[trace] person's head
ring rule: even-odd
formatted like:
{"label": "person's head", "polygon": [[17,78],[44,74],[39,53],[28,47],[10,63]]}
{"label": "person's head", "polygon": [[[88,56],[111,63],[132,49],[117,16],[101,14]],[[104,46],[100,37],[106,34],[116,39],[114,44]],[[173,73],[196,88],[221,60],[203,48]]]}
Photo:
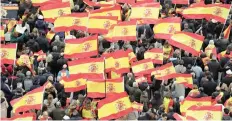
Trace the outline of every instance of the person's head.
{"label": "person's head", "polygon": [[167,115],[168,114],[164,113],[161,115],[162,121],[166,121],[167,119]]}
{"label": "person's head", "polygon": [[204,88],[202,87],[200,87],[199,90],[200,92],[204,92]]}
{"label": "person's head", "polygon": [[214,40],[210,40],[209,43],[210,45],[214,45]]}
{"label": "person's head", "polygon": [[63,69],[66,69],[67,67],[67,65],[65,63],[63,66]]}
{"label": "person's head", "polygon": [[208,66],[205,66],[204,69],[205,71],[209,71],[209,70]]}
{"label": "person's head", "polygon": [[48,94],[48,95],[47,99],[49,104],[51,104],[53,100],[53,95],[52,94]]}
{"label": "person's head", "polygon": [[31,76],[31,72],[29,71],[27,71],[26,74],[27,77],[30,77]]}
{"label": "person's head", "polygon": [[53,59],[53,58],[52,54],[48,54],[46,58],[46,62],[48,63],[52,61]]}
{"label": "person's head", "polygon": [[184,61],[183,60],[179,60],[179,65],[184,65]]}
{"label": "person's head", "polygon": [[56,104],[56,107],[59,108],[61,107],[61,104],[59,100]]}
{"label": "person's head", "polygon": [[155,113],[149,112],[148,114],[151,118],[151,120],[156,120],[157,116]]}
{"label": "person's head", "polygon": [[58,47],[57,46],[53,46],[52,50],[53,52],[57,52],[58,51]]}
{"label": "person's head", "polygon": [[44,119],[48,119],[49,116],[47,111],[44,111],[43,113],[43,117]]}
{"label": "person's head", "polygon": [[227,114],[228,116],[229,112],[230,112],[228,108],[224,108],[224,114]]}
{"label": "person's head", "polygon": [[137,88],[138,87],[138,83],[137,82],[133,82],[133,87]]}
{"label": "person's head", "polygon": [[184,25],[184,29],[188,29],[189,27],[188,23],[185,23]]}
{"label": "person's head", "polygon": [[55,40],[60,40],[60,38],[57,34],[55,37]]}
{"label": "person's head", "polygon": [[86,105],[85,105],[87,110],[90,110],[91,108],[91,100],[89,99],[86,100]]}
{"label": "person's head", "polygon": [[220,92],[220,87],[218,85],[216,88],[217,93],[218,92]]}
{"label": "person's head", "polygon": [[53,82],[53,76],[49,76],[47,80],[51,82]]}

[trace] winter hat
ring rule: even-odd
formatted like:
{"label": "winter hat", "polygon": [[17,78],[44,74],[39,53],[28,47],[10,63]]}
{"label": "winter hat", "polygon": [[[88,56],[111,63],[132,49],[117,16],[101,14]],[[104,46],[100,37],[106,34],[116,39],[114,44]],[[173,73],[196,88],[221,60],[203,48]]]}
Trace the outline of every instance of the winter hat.
{"label": "winter hat", "polygon": [[38,19],[43,19],[44,17],[42,15],[38,15]]}
{"label": "winter hat", "polygon": [[231,69],[230,69],[226,71],[226,74],[231,75],[232,75],[232,73]]}

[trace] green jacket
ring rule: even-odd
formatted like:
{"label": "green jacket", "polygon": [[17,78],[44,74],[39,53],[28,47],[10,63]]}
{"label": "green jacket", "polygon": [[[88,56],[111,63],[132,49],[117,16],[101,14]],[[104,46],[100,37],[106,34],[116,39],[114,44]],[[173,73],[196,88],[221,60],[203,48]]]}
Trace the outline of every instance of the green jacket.
{"label": "green jacket", "polygon": [[11,39],[10,41],[13,43],[19,42],[24,40],[25,36],[25,33],[24,33],[19,37],[15,37],[13,34],[16,27],[14,27],[11,32],[11,37],[10,35]]}

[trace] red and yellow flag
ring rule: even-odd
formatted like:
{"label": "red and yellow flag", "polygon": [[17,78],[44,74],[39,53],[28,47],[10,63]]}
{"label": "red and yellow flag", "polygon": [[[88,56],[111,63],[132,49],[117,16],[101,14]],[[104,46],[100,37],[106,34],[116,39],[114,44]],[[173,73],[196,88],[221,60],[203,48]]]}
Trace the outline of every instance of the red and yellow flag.
{"label": "red and yellow flag", "polygon": [[160,5],[159,3],[145,3],[143,4],[138,4],[132,5],[132,8],[131,6],[132,11],[130,16],[130,20],[140,20],[142,19],[144,21],[152,21],[149,23],[151,23],[157,19],[158,19],[159,15]]}
{"label": "red and yellow flag", "polygon": [[108,29],[110,29],[112,25],[117,24],[118,22],[117,17],[115,16],[110,17],[108,16],[93,16],[95,17],[91,17],[89,18],[88,27],[88,32],[91,33],[107,34],[108,33]]}
{"label": "red and yellow flag", "polygon": [[87,89],[86,88],[86,82],[87,80],[83,78],[80,74],[76,74],[78,75],[70,75],[70,77],[63,77],[61,80],[61,81],[64,86],[65,92],[73,92],[83,90]]}
{"label": "red and yellow flag", "polygon": [[214,100],[212,104],[213,105],[217,104],[217,101],[221,100],[224,95],[224,92],[220,92],[216,98]]}
{"label": "red and yellow flag", "polygon": [[136,3],[153,3],[155,1],[153,0],[136,0]]}
{"label": "red and yellow flag", "polygon": [[232,107],[232,97],[229,98],[229,100],[228,98],[224,104],[225,107]]}
{"label": "red and yellow flag", "polygon": [[133,102],[132,105],[133,109],[139,112],[142,112],[143,110],[143,104],[135,102]]}
{"label": "red and yellow flag", "polygon": [[181,31],[181,19],[177,17],[168,17],[170,18],[161,19],[158,21],[156,23],[153,29],[155,36],[155,38],[165,39],[169,39],[171,35],[175,33],[176,32]]}
{"label": "red and yellow flag", "polygon": [[130,66],[129,62],[128,53],[126,53],[126,52],[122,50],[119,50],[113,53],[111,53],[113,58],[114,58],[115,61],[114,68],[115,66],[114,70],[115,72],[120,74],[129,72],[130,70]]}
{"label": "red and yellow flag", "polygon": [[116,119],[126,115],[133,111],[133,108],[131,103],[129,97],[126,92],[124,92],[122,93],[116,94],[112,96],[110,96],[104,99],[99,101],[98,106],[98,118],[101,120],[105,120]]}
{"label": "red and yellow flag", "polygon": [[129,49],[125,51],[128,53],[129,61],[131,63],[136,61],[137,60],[136,56],[133,51],[134,50]]}
{"label": "red and yellow flag", "polygon": [[103,79],[104,77],[104,59],[102,58],[85,58],[87,59],[82,59],[71,61],[68,62],[69,70],[70,75],[75,74],[82,74],[84,78],[91,79]]}
{"label": "red and yellow flag", "polygon": [[172,3],[175,4],[182,4],[186,5],[189,4],[189,0],[172,0]]}
{"label": "red and yellow flag", "polygon": [[107,96],[114,95],[117,93],[121,93],[124,92],[124,83],[123,78],[118,78],[114,79],[108,79],[104,82],[106,82],[106,92]]}
{"label": "red and yellow flag", "polygon": [[174,102],[172,98],[170,98],[164,97],[163,102],[164,107],[165,111],[165,113],[168,113],[169,109],[169,107],[173,107]]}
{"label": "red and yellow flag", "polygon": [[192,74],[178,74],[176,75],[176,79],[175,83],[182,84],[186,87],[191,88],[193,87],[193,83]]}
{"label": "red and yellow flag", "polygon": [[34,7],[35,6],[43,6],[49,4],[54,4],[62,2],[62,0],[31,0],[31,1]]}
{"label": "red and yellow flag", "polygon": [[53,38],[54,37],[56,33],[55,33],[51,31],[49,31],[46,36],[47,40],[48,38],[49,44]]}
{"label": "red and yellow flag", "polygon": [[119,74],[113,71],[110,71],[109,74],[109,78],[112,79],[116,79],[121,77],[121,74]]}
{"label": "red and yellow flag", "polygon": [[197,120],[199,121],[202,120],[213,120],[211,121],[216,120],[222,120],[223,113],[222,111],[222,107],[221,105],[218,105],[214,106],[193,106],[189,108],[188,109],[186,113],[186,116],[193,117]]}
{"label": "red and yellow flag", "polygon": [[83,58],[97,55],[98,53],[98,39],[97,35],[93,35],[95,36],[84,37],[86,38],[74,39],[70,39],[65,41],[65,45],[64,56],[67,58]]}
{"label": "red and yellow flag", "polygon": [[1,118],[0,120],[5,121],[32,121],[36,120],[36,114],[34,113],[27,113],[20,115],[18,114],[10,118]]}
{"label": "red and yellow flag", "polygon": [[114,5],[114,0],[112,1],[105,1],[93,2],[89,0],[83,0],[83,2],[89,6],[93,6],[91,7],[95,6],[102,7],[109,7]]}
{"label": "red and yellow flag", "polygon": [[99,80],[93,79],[89,79],[91,80],[87,80],[87,97],[94,98],[102,98],[106,96],[106,80],[102,79],[97,79]]}
{"label": "red and yellow flag", "polygon": [[205,37],[197,34],[196,34],[188,32],[179,32],[174,34],[173,34],[168,41],[170,44],[174,46],[184,50],[191,53],[196,56],[198,56],[200,52],[200,50],[202,46],[204,38]]}
{"label": "red and yellow flag", "polygon": [[186,97],[182,103],[181,102],[180,108],[180,112],[183,114],[181,115],[185,115],[187,110],[192,106],[196,105],[197,106],[211,106],[212,102],[211,104],[211,97],[206,97],[196,98]]}
{"label": "red and yellow flag", "polygon": [[121,22],[114,26],[114,33],[112,39],[112,40],[116,41],[120,40],[129,41],[136,41],[136,21],[127,21],[125,22]]}
{"label": "red and yellow flag", "polygon": [[224,31],[224,33],[223,31],[224,37],[225,39],[229,39],[230,35],[231,27],[232,25],[229,25]]}
{"label": "red and yellow flag", "polygon": [[217,54],[217,56],[218,60],[219,60],[226,55],[226,51],[227,50],[223,51],[222,52]]}
{"label": "red and yellow flag", "polygon": [[32,67],[32,64],[30,58],[27,54],[20,55],[20,58],[17,59],[16,64],[19,66],[24,66],[28,67],[33,74],[34,76],[35,72]]}
{"label": "red and yellow flag", "polygon": [[114,42],[113,38],[112,40],[114,33],[114,26],[116,25],[112,25],[110,29],[109,27],[108,33],[103,35],[102,35],[104,39],[110,42]]}
{"label": "red and yellow flag", "polygon": [[133,5],[131,4],[135,4],[135,0],[116,0],[117,3],[127,3]]}
{"label": "red and yellow flag", "polygon": [[156,68],[152,71],[151,75],[154,75],[156,79],[161,80],[167,80],[173,78],[175,78],[177,74],[174,67],[172,63],[168,63],[160,67]]}
{"label": "red and yellow flag", "polygon": [[0,37],[1,41],[4,41],[5,39],[4,31],[4,27],[2,26],[0,26]]}
{"label": "red and yellow flag", "polygon": [[56,32],[65,31],[75,30],[79,30],[86,31],[87,30],[88,22],[88,13],[72,13],[72,14],[61,16],[57,18],[54,22],[54,29]]}
{"label": "red and yellow flag", "polygon": [[6,44],[8,45],[1,44],[0,52],[1,54],[1,63],[4,64],[14,64],[14,62],[16,58],[16,56],[17,44]]}
{"label": "red and yellow flag", "polygon": [[62,2],[64,3],[48,4],[41,7],[40,8],[41,12],[43,13],[44,19],[45,20],[49,22],[53,23],[56,18],[67,14],[71,14],[70,3],[71,2]]}
{"label": "red and yellow flag", "polygon": [[147,50],[144,54],[144,58],[147,59],[152,59],[152,62],[156,64],[163,64],[163,49],[158,48],[154,48],[150,50]]}
{"label": "red and yellow flag", "polygon": [[138,61],[131,64],[131,67],[133,72],[135,76],[139,76],[149,74],[153,71],[154,66],[151,59],[144,59],[139,61]]}
{"label": "red and yellow flag", "polygon": [[197,120],[193,117],[189,116],[186,117],[178,114],[179,113],[174,113],[173,116],[176,120],[181,121],[190,121],[190,120],[194,121]]}
{"label": "red and yellow flag", "polygon": [[34,53],[34,56],[37,56],[37,61],[41,61],[46,59],[46,54],[45,52],[44,54],[42,50],[38,51],[40,52]]}
{"label": "red and yellow flag", "polygon": [[109,72],[113,69],[115,68],[115,61],[113,57],[112,58],[111,53],[105,53],[101,55],[103,56],[102,57],[106,58],[105,59],[105,72]]}
{"label": "red and yellow flag", "polygon": [[43,100],[44,86],[37,88],[27,93],[23,96],[19,98],[15,99],[10,102],[13,108],[13,113],[17,113],[31,110],[32,109],[36,109],[41,110],[41,108],[43,104]]}
{"label": "red and yellow flag", "polygon": [[7,25],[8,31],[9,32],[11,32],[14,27],[18,22],[17,20],[10,20]]}
{"label": "red and yellow flag", "polygon": [[121,6],[119,5],[115,6],[112,6],[114,7],[100,9],[91,11],[90,13],[90,17],[95,16],[114,16],[118,17],[118,20],[121,21]]}
{"label": "red and yellow flag", "polygon": [[140,77],[135,78],[135,81],[139,84],[143,82],[147,82],[147,81],[146,77],[142,76],[138,76]]}

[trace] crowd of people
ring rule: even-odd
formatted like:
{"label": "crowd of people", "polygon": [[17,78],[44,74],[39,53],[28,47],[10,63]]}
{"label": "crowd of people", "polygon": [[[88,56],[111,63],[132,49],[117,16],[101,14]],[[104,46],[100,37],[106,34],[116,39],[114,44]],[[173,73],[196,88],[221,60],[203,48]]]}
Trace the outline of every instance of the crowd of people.
{"label": "crowd of people", "polygon": [[[112,43],[106,40],[102,36],[98,36],[99,56],[106,53],[122,49],[125,50],[131,49],[135,53],[137,60],[142,60],[146,51],[153,48],[162,48],[164,52],[164,64],[172,62],[177,73],[192,74],[193,78],[193,88],[188,88],[181,84],[175,83],[175,79],[170,79],[167,81],[158,80],[153,76],[151,76],[151,82],[136,83],[134,74],[132,72],[123,74],[125,86],[125,90],[129,95],[131,102],[137,102],[143,104],[143,108],[142,112],[134,111],[117,120],[176,120],[173,115],[175,113],[181,114],[180,107],[182,101],[187,97],[198,98],[210,96],[214,99],[221,93],[223,93],[221,99],[217,101],[215,105],[223,105],[223,120],[232,120],[232,102],[229,102],[230,105],[224,105],[227,100],[232,97],[232,31],[228,39],[224,37],[223,32],[232,22],[232,10],[230,10],[230,15],[225,23],[206,20],[188,19],[183,18],[176,10],[177,8],[186,7],[189,5],[176,5],[172,4],[171,0],[154,0],[162,5],[160,12],[163,18],[172,17],[182,17],[181,30],[187,32],[197,33],[205,37],[201,50],[202,51],[199,57],[194,56],[190,53],[169,44],[166,40],[154,38],[153,24],[145,24],[137,26],[137,37],[138,41],[127,42],[122,40]],[[17,43],[17,50],[16,57],[19,58],[21,54],[26,54],[33,58],[33,73],[28,67],[15,65],[1,64],[1,89],[0,93],[1,99],[1,118],[10,118],[17,114],[12,114],[12,106],[10,102],[37,88],[42,86],[48,81],[52,83],[51,87],[45,89],[44,96],[43,105],[41,110],[31,110],[28,112],[35,112],[37,120],[72,120],[93,119],[97,119],[97,112],[96,103],[93,99],[86,97],[86,90],[69,93],[65,92],[64,87],[60,82],[61,77],[65,76],[69,77],[68,64],[69,59],[64,57],[65,39],[74,38],[81,38],[91,35],[85,31],[73,30],[68,34],[64,32],[56,32],[52,40],[48,40],[47,35],[49,31],[54,31],[54,25],[44,20],[42,12],[37,7],[33,6],[31,0],[21,0],[17,1],[5,0],[0,1],[4,3],[17,3],[19,6],[17,21],[21,21],[21,26],[26,28],[21,34],[15,31],[19,23],[15,25],[12,31],[8,32],[7,23],[1,22],[1,25],[5,27],[5,41],[1,41],[2,44]],[[99,9],[99,7],[91,7],[84,3],[83,0],[73,0],[72,13],[82,13],[90,10]],[[129,17],[128,11],[130,10],[130,5],[125,3],[120,3],[122,10],[122,20],[126,22]],[[230,4],[231,0],[204,0],[205,4]],[[216,47],[217,55],[226,50],[226,54],[220,57],[205,51],[211,46]],[[41,50],[47,55],[45,60],[37,61],[38,55],[33,55]],[[163,103],[165,97],[173,100],[173,105],[167,108]],[[190,0],[190,4],[196,2],[195,0]]]}

